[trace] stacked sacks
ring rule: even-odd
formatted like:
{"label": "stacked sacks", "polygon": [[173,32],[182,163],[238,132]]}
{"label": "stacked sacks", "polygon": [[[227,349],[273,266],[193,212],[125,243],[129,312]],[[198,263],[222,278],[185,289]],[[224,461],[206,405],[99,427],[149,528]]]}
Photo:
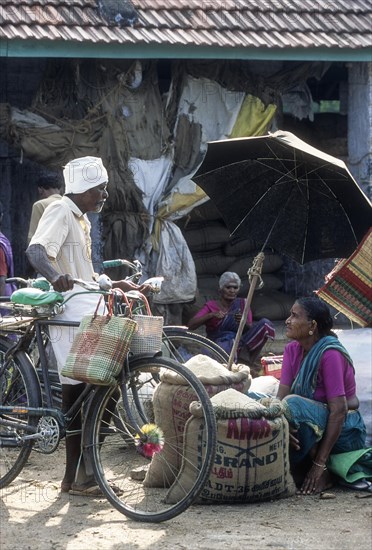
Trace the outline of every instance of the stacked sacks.
{"label": "stacked sacks", "polygon": [[[272,398],[266,398],[258,402],[233,389],[228,389],[211,398],[217,421],[217,450],[214,467],[206,484],[199,498],[201,502],[255,502],[287,497],[295,494],[295,485],[289,469],[289,426],[283,414],[282,402]],[[195,449],[202,449],[200,442],[203,438],[203,424],[200,420],[200,404],[196,401],[190,405],[191,417],[186,423],[184,437],[184,449],[185,459],[176,482],[169,490],[166,501],[173,504],[179,500],[179,487],[191,487],[194,481],[195,472],[189,465],[189,460],[196,461]]]}
{"label": "stacked sacks", "polygon": [[[283,282],[279,274],[284,262],[281,256],[271,251],[266,250],[262,270],[262,279],[264,284],[262,289],[256,289],[253,295],[251,307],[254,319],[268,318],[272,321],[276,321],[286,319],[289,315],[290,309],[294,301],[294,297],[287,295],[281,291],[283,286]],[[235,260],[230,266],[229,270],[238,273],[242,280],[242,284],[240,296],[246,297],[249,289],[249,284],[247,274],[248,270],[252,267],[255,256],[260,250],[256,250],[254,253]],[[233,246],[230,250],[234,250]]]}
{"label": "stacked sacks", "polygon": [[228,269],[229,265],[234,258],[224,256],[223,248],[230,238],[230,234],[224,223],[220,220],[220,215],[216,209],[212,207],[209,200],[207,209],[204,204],[191,212],[189,222],[183,232],[185,240],[189,248],[193,258],[198,279],[197,286],[197,292],[195,302],[189,309],[183,322],[187,325],[189,319],[195,315],[208,299],[215,299],[217,293],[219,276]]}
{"label": "stacked sacks", "polygon": [[192,253],[216,252],[214,253],[222,252],[223,245],[229,241],[230,235],[229,231],[223,223],[218,221],[210,221],[212,222],[205,223],[191,224],[184,233],[185,239]]}
{"label": "stacked sacks", "polygon": [[[173,372],[165,371],[161,376],[161,380],[154,392],[153,399],[153,405],[155,422],[162,430],[164,434],[164,445],[160,457],[157,453],[153,457],[144,481],[145,486],[152,487],[170,487],[177,476],[181,467],[182,454],[177,450],[183,448],[183,441],[185,424],[190,417],[190,404],[195,401],[196,396],[190,387],[182,385],[183,379]],[[232,387],[237,394],[248,391],[252,380],[249,367],[245,365],[232,365],[231,371],[216,361],[204,355],[196,355],[185,363],[185,367],[189,368],[198,378],[205,387],[210,398]],[[163,465],[167,463],[167,469]]]}
{"label": "stacked sacks", "polygon": [[223,245],[228,242],[230,237],[229,231],[223,223],[218,221],[211,221],[207,223],[192,224],[184,234],[185,239],[192,254],[195,264],[196,271],[198,275],[218,275],[227,270],[231,262],[231,257],[226,257],[223,253]]}
{"label": "stacked sacks", "polygon": [[[187,227],[183,228],[183,234],[194,260],[198,281],[198,291],[195,303],[191,309],[185,322],[191,317],[209,300],[218,298],[218,280],[221,274],[226,271],[236,272],[242,280],[242,285],[240,296],[247,297],[249,286],[247,273],[260,249],[258,243],[253,239],[249,238],[233,243],[230,237],[230,233],[213,204],[210,201],[194,209],[189,216]],[[281,256],[268,249],[265,253],[265,258],[262,271],[262,277],[264,284],[262,290],[256,290],[252,302],[252,310],[254,319],[268,318],[273,321],[282,320],[288,317],[294,298],[282,292],[283,282],[280,273],[284,261]]]}
{"label": "stacked sacks", "polygon": [[264,317],[268,318],[272,321],[278,321],[283,320],[289,317],[291,307],[295,301],[295,297],[276,290],[265,290],[265,288],[254,293],[251,306],[254,319],[260,319]]}

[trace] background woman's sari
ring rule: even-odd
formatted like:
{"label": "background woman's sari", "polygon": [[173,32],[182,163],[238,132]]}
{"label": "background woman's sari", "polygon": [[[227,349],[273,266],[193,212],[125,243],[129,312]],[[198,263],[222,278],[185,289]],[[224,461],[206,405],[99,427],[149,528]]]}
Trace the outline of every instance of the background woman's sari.
{"label": "background woman's sari", "polygon": [[[234,340],[239,327],[239,323],[235,318],[235,314],[242,314],[244,307],[245,300],[241,298],[236,298],[233,302],[224,318],[220,320],[217,327],[212,330],[206,324],[207,337],[213,340],[229,354],[233,346]],[[274,339],[275,335],[275,330],[273,325],[270,320],[263,318],[256,322],[249,328],[244,331],[239,342],[237,353],[237,357],[244,347],[248,352],[255,351],[259,351],[265,344],[268,339]],[[251,321],[251,314],[248,320]]]}

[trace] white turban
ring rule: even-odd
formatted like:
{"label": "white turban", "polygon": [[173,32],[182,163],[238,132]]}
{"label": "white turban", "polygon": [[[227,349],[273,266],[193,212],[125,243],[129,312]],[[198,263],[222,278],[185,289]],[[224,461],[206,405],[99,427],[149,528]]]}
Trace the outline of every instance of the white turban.
{"label": "white turban", "polygon": [[104,183],[108,183],[108,174],[106,169],[103,164],[102,159],[97,157],[87,156],[85,157],[75,159],[66,164],[64,168],[63,173],[65,184],[65,194],[73,193],[74,194],[79,194]]}

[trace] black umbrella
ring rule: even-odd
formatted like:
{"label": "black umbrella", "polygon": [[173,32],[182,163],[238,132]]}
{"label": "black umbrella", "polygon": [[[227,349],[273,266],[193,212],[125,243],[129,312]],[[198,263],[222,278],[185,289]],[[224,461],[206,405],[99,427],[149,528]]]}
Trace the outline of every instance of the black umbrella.
{"label": "black umbrella", "polygon": [[[206,192],[221,214],[236,241],[250,237],[262,244],[262,250],[269,246],[303,264],[314,259],[348,257],[363,238],[372,222],[372,205],[348,170],[344,162],[310,146],[289,132],[280,131],[270,135],[209,142],[206,156],[192,180]],[[263,255],[257,257],[251,279],[250,291],[247,300],[247,313],[254,288],[261,272]],[[245,320],[243,315],[241,326],[243,331]]]}
{"label": "black umbrella", "polygon": [[371,203],[356,183],[343,161],[314,148],[288,132],[277,132],[266,136],[242,138],[210,142],[203,162],[193,179],[207,194],[218,209],[235,239],[251,237],[292,258],[302,264],[315,259],[349,257],[366,233],[372,221]]}

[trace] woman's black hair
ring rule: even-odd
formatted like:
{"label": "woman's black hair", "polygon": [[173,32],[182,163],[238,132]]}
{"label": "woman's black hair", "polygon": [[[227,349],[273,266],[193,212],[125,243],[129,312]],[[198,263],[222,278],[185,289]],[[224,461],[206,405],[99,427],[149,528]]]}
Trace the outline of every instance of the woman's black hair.
{"label": "woman's black hair", "polygon": [[332,332],[333,322],[329,307],[321,300],[317,297],[312,296],[308,297],[303,297],[296,300],[299,305],[304,309],[307,315],[309,320],[316,320],[318,332],[320,337],[326,336],[331,334],[334,335]]}

